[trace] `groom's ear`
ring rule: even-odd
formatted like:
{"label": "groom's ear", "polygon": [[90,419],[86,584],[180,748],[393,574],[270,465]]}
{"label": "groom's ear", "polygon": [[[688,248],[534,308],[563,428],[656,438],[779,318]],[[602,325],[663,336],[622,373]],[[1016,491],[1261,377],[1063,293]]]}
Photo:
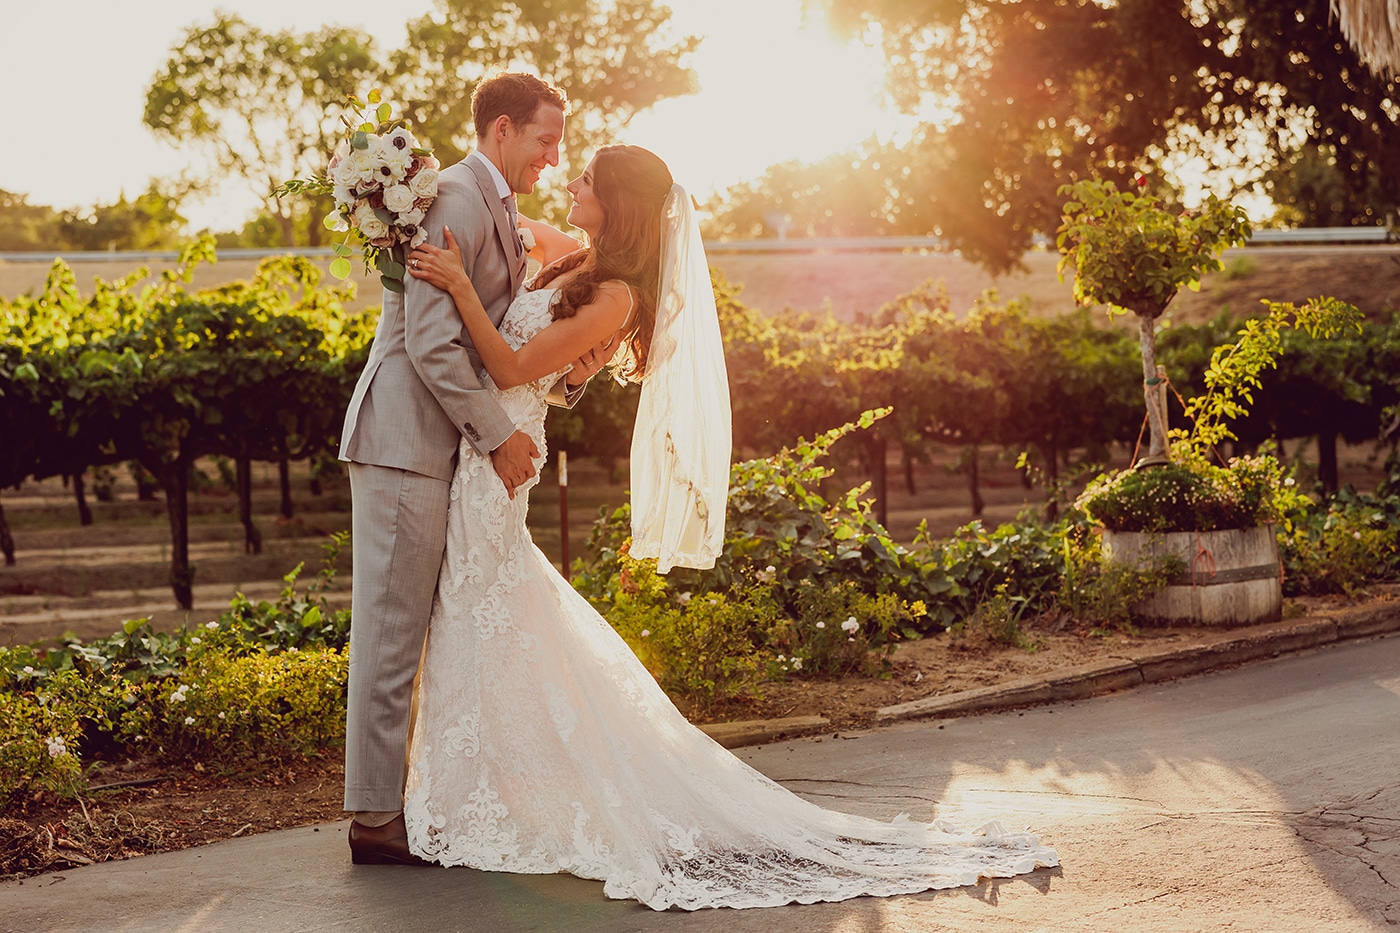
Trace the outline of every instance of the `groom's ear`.
{"label": "groom's ear", "polygon": [[513,122],[508,114],[501,114],[491,123],[491,130],[493,138],[498,139],[504,139],[509,135],[513,126]]}

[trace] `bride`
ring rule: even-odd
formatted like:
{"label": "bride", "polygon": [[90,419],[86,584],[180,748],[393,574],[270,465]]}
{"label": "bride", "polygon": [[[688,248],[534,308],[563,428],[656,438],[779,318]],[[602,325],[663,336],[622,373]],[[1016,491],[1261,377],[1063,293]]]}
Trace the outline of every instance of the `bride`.
{"label": "bride", "polygon": [[[510,497],[487,460],[464,443],[451,491],[448,537],[427,643],[404,805],[410,850],[441,865],[526,873],[566,872],[603,882],[607,897],[635,899],[655,909],[776,906],[960,886],[1058,864],[1056,854],[1032,836],[989,824],[972,833],[900,817],[888,823],[821,809],[764,777],[687,722],[614,630],[533,545],[525,524],[529,484]],[[644,384],[632,451],[633,556],[657,557],[660,569],[712,566],[722,544],[730,446],[728,392],[713,295],[691,202],[659,157],[636,146],[604,147],[570,185],[570,223],[589,234],[587,249],[559,231],[531,223],[543,270],[514,301],[497,332],[467,279],[450,233],[446,250],[420,246],[409,261],[411,274],[451,293],[506,412],[544,450],[545,395],[569,363],[605,340],[618,345],[617,373]]]}

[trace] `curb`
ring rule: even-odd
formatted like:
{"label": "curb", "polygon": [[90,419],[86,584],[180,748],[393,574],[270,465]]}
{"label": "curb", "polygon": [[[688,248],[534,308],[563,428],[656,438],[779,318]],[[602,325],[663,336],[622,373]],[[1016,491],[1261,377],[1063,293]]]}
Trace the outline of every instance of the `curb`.
{"label": "curb", "polygon": [[1400,631],[1400,601],[1390,600],[1289,621],[1223,631],[1217,636],[1167,650],[1107,659],[1045,676],[1011,681],[1002,684],[921,699],[877,710],[876,724],[977,713],[1035,704],[1087,698],[1144,684],[1170,680],[1223,667],[1340,642]]}
{"label": "curb", "polygon": [[820,716],[809,716],[762,720],[755,720],[705,724],[698,727],[725,748],[730,749],[763,743],[820,729],[830,724],[830,720]]}
{"label": "curb", "polygon": [[[1123,657],[1113,657],[1056,672],[880,708],[875,715],[875,727],[903,721],[976,714],[1038,704],[1083,699],[1147,684],[1170,680],[1254,660],[1372,636],[1400,632],[1400,587],[1381,587],[1382,591],[1397,598],[1374,600],[1363,605],[1324,612],[1294,620],[1263,624],[1241,629],[1223,629],[1194,643],[1159,651],[1146,650]],[[731,749],[819,731],[831,723],[823,716],[706,724],[699,727],[722,746]]]}

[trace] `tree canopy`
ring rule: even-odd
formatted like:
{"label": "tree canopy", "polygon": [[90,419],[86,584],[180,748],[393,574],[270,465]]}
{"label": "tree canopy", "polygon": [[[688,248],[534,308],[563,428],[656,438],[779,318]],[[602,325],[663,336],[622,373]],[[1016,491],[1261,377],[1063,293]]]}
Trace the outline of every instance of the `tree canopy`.
{"label": "tree canopy", "polygon": [[667,98],[694,93],[697,79],[683,60],[698,44],[698,38],[672,36],[669,8],[655,0],[437,0],[435,11],[409,23],[406,47],[393,54],[387,87],[402,101],[409,123],[445,165],[457,161],[473,147],[470,99],[477,84],[495,71],[532,70],[564,91],[572,107],[563,142],[561,164],[581,167],[590,150],[607,141],[636,114]]}
{"label": "tree canopy", "polygon": [[[1400,98],[1394,81],[1376,76],[1362,64],[1329,15],[1327,0],[1258,4],[1235,0],[1121,0],[1112,4],[1094,0],[820,0],[840,27],[882,42],[889,58],[889,93],[909,112],[951,114],[951,120],[929,121],[915,139],[896,152],[851,153],[852,172],[887,193],[889,232],[942,235],[970,257],[999,272],[1013,265],[1037,234],[1052,234],[1061,220],[1058,186],[1094,175],[1123,185],[1136,173],[1166,174],[1179,186],[1200,166],[1208,166],[1211,189],[1227,198],[1253,187],[1272,171],[1269,190],[1283,201],[1304,187],[1288,180],[1309,146],[1330,186],[1324,222],[1378,223],[1400,203]],[[806,185],[808,209],[840,211],[845,178]],[[773,199],[802,187],[800,173],[778,169],[761,196]],[[1317,222],[1307,199],[1288,204],[1302,222]],[[752,199],[752,192],[739,189],[734,200]]]}

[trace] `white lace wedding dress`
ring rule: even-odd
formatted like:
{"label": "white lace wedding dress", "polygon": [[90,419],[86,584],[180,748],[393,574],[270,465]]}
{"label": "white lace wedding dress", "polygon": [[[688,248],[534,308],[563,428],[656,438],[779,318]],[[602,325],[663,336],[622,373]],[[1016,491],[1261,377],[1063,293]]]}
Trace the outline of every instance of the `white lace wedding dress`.
{"label": "white lace wedding dress", "polygon": [[[451,494],[448,540],[425,658],[405,802],[409,842],[414,853],[445,865],[524,873],[566,873],[603,881],[607,897],[635,899],[653,908],[756,907],[905,893],[972,884],[984,877],[1006,877],[1057,864],[1057,854],[1026,833],[1005,832],[995,822],[965,835],[942,823],[922,824],[903,817],[887,823],[821,809],[762,776],[687,722],[608,623],[565,581],[533,543],[525,526],[527,494],[509,499],[489,462],[464,445]],[[498,393],[501,405],[544,452],[545,394],[552,378]],[[553,289],[523,293],[510,307],[500,330],[515,348],[548,324]]]}

